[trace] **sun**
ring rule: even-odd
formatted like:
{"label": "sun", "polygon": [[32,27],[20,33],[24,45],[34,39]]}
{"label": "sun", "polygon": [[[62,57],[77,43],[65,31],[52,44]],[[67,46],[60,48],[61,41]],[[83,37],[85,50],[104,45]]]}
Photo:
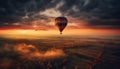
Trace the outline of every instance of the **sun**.
{"label": "sun", "polygon": [[20,33],[24,34],[28,32],[25,30],[20,30]]}

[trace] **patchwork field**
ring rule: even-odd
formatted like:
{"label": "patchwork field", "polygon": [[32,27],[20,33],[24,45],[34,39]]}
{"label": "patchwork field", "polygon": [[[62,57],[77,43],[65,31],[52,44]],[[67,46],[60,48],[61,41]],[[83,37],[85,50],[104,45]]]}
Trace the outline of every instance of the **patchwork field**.
{"label": "patchwork field", "polygon": [[120,50],[120,41],[119,36],[81,36],[75,35],[77,36],[50,36],[38,37],[35,39],[29,39],[21,38],[23,39],[18,38],[16,39],[10,38],[6,38],[0,37],[0,69],[119,69],[120,67],[120,54],[119,56]]}

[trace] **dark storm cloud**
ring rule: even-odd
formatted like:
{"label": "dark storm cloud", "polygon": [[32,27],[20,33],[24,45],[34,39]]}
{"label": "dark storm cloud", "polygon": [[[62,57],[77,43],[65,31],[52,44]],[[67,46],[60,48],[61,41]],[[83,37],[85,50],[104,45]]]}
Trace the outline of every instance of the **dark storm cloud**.
{"label": "dark storm cloud", "polygon": [[67,0],[66,1],[64,5],[63,4],[64,8],[62,7],[59,8],[61,12],[65,13],[65,14],[73,17],[80,20],[84,20],[88,22],[87,25],[92,27],[97,26],[99,26],[100,29],[100,25],[102,29],[103,28],[102,26],[107,29],[107,28],[109,29],[113,28],[112,29],[116,28],[114,29],[118,28],[117,29],[119,28],[120,30],[120,11],[119,7],[120,9],[120,3],[119,5],[120,1],[118,0],[71,0],[67,1]]}
{"label": "dark storm cloud", "polygon": [[[0,24],[1,26],[5,24],[3,23],[9,23],[9,24],[17,22],[30,22],[38,19],[42,19],[49,20],[49,17],[45,15],[41,15],[37,13],[43,12],[47,9],[54,8],[59,11],[64,15],[66,16],[70,16],[79,20],[83,20],[87,22],[87,24],[85,25],[93,27],[94,26],[105,26],[107,28],[120,28],[120,0],[0,0]],[[64,3],[60,6],[56,8],[60,3],[61,2],[63,2]],[[107,27],[108,26],[110,27]]]}
{"label": "dark storm cloud", "polygon": [[44,10],[45,9],[46,9],[47,4],[48,6],[48,2],[49,4],[51,0],[0,0],[0,21],[1,23],[4,22],[2,23],[7,22],[11,22],[9,23],[13,22],[17,22],[22,21],[22,17],[26,15],[29,17],[28,21],[31,20],[32,20],[32,16],[36,13]]}

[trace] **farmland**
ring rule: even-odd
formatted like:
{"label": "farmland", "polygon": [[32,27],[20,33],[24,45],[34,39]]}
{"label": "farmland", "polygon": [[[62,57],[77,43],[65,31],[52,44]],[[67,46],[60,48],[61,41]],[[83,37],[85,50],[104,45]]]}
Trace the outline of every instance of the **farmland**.
{"label": "farmland", "polygon": [[[120,61],[119,62],[120,56],[118,53],[120,53],[120,41],[119,36],[106,37],[104,36],[81,36],[75,35],[71,36],[67,36],[63,35],[65,36],[49,36],[37,37],[36,39],[18,38],[12,39],[14,38],[8,38],[0,37],[0,68],[3,69],[43,69],[118,69]],[[113,66],[110,66],[111,65]],[[103,66],[105,67],[102,67]]]}

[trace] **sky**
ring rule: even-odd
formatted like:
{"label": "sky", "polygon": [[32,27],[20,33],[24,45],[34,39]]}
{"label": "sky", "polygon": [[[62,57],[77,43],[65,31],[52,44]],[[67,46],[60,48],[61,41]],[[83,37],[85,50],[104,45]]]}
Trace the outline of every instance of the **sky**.
{"label": "sky", "polygon": [[[48,35],[51,30],[51,32],[55,33],[57,30],[56,28],[54,24],[55,21],[54,20],[56,17],[63,16],[67,18],[68,20],[68,25],[64,31],[65,32],[68,34],[72,34],[74,30],[75,34],[120,34],[120,0],[0,0],[0,32],[4,33],[5,32],[16,30],[22,30],[20,31],[26,30],[30,30],[39,29],[39,33],[40,31],[49,32],[47,33]],[[53,30],[56,30],[56,31],[53,32]]]}

